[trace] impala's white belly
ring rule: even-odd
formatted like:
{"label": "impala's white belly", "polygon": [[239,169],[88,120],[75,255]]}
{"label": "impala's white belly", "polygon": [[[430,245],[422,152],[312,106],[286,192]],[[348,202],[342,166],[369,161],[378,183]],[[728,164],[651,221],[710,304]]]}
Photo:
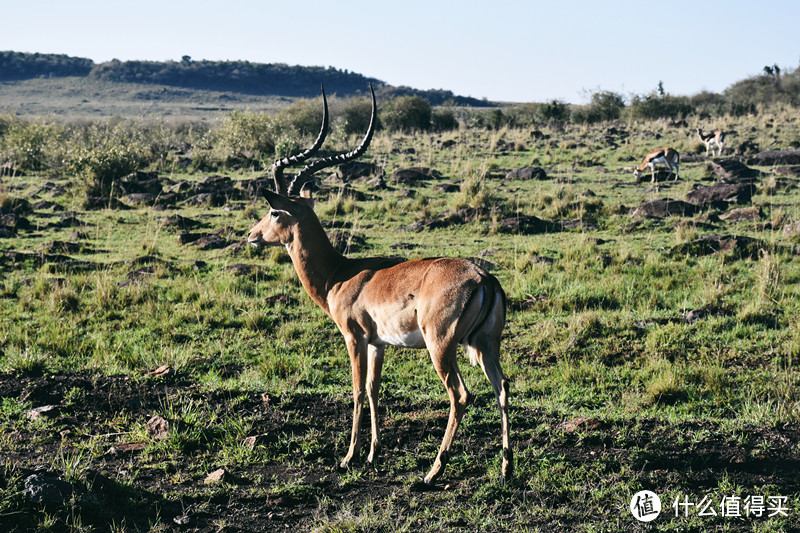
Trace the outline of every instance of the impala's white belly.
{"label": "impala's white belly", "polygon": [[422,333],[420,329],[414,329],[405,332],[393,331],[379,331],[377,336],[373,339],[371,343],[377,345],[389,345],[408,348],[424,348],[426,345]]}
{"label": "impala's white belly", "polygon": [[662,157],[655,158],[651,160],[651,164],[655,166],[659,166],[659,165],[667,167],[671,167],[671,163],[667,161],[666,157],[660,156]]}

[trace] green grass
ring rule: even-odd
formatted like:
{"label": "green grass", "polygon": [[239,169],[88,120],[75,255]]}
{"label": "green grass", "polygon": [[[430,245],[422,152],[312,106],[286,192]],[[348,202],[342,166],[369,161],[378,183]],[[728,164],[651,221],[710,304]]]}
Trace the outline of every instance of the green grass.
{"label": "green grass", "polygon": [[[146,515],[154,508],[185,508],[221,530],[237,518],[218,514],[224,500],[259,501],[285,522],[320,531],[441,531],[634,530],[626,505],[637,489],[650,487],[664,495],[778,494],[790,497],[791,517],[748,521],[659,518],[657,529],[781,530],[796,522],[800,492],[795,482],[759,483],[735,465],[797,459],[799,426],[800,262],[780,228],[745,222],[707,225],[679,218],[633,222],[625,209],[659,197],[681,198],[706,176],[705,162],[683,164],[680,183],[652,191],[634,183],[628,170],[651,145],[635,131],[658,131],[664,143],[690,153],[686,132],[657,123],[619,125],[634,134],[616,150],[597,140],[602,127],[573,127],[536,142],[522,130],[468,130],[443,135],[458,142],[444,151],[427,135],[381,134],[367,155],[388,170],[417,164],[434,167],[461,190],[447,194],[424,187],[367,192],[376,198],[357,202],[336,193],[321,197],[316,210],[324,221],[336,220],[367,240],[359,255],[482,257],[491,262],[511,301],[503,349],[503,365],[512,382],[511,426],[517,461],[516,480],[500,485],[499,431],[494,400],[481,370],[461,364],[468,387],[476,396],[456,439],[456,451],[445,473],[446,490],[419,492],[415,484],[437,451],[447,406],[444,391],[426,353],[388,348],[383,393],[384,451],[377,471],[360,467],[338,474],[334,464],[346,453],[351,411],[349,366],[340,333],[303,292],[282,250],[204,251],[178,242],[177,232],[162,225],[165,213],[149,209],[82,211],[70,196],[53,198],[85,222],[86,248],[69,256],[102,265],[86,271],[64,269],[57,264],[0,266],[0,379],[29,380],[50,376],[81,378],[52,399],[68,412],[54,419],[30,420],[25,413],[42,401],[31,384],[27,393],[1,399],[2,464],[0,522],[22,517],[32,530],[54,530],[170,530],[173,511],[132,524],[102,510],[104,501]],[[42,463],[83,490],[79,498],[56,510],[32,508],[21,495],[25,474]],[[672,247],[716,232],[756,237],[768,244],[758,257],[675,255]],[[187,206],[176,211],[242,238],[267,205],[258,200],[238,210]],[[0,250],[35,252],[54,240],[67,240],[73,229],[44,229],[51,218],[38,212],[29,216],[37,230],[0,240]],[[519,213],[549,220],[580,219],[584,227],[536,235],[499,233],[498,220]],[[498,213],[463,225],[414,233],[400,228],[466,207],[498,207]],[[753,200],[771,221],[800,220],[796,191],[759,192]],[[129,404],[106,408],[90,379],[124,379]],[[507,169],[530,164],[544,165],[552,179],[530,182],[502,180]],[[3,181],[6,197],[25,197],[51,176],[35,175]],[[174,422],[167,439],[148,442],[144,423],[155,413]],[[126,286],[132,258],[155,254],[153,274]],[[121,461],[105,454],[116,443],[147,441],[146,449]],[[203,476],[221,466],[246,480],[206,486]],[[240,261],[264,267],[256,276],[235,276],[225,268]],[[582,416],[597,419],[601,428],[566,431],[564,423]],[[684,320],[685,312],[708,305],[718,310],[691,324]],[[782,132],[758,130],[759,142],[792,143]],[[314,507],[312,514],[295,517],[276,501]],[[176,370],[177,378],[160,379],[146,374],[165,363]],[[727,119],[725,126],[743,132],[759,118]],[[70,411],[93,413],[98,417],[82,425],[68,419]],[[92,487],[97,471],[110,480],[110,493]],[[240,444],[248,435],[270,435],[250,450]],[[233,179],[253,178],[256,174],[231,172]],[[308,405],[325,404],[324,417]],[[199,178],[195,175],[173,175],[172,180]],[[407,249],[392,248],[398,241],[413,245]],[[73,435],[62,440],[58,435],[66,427]]]}

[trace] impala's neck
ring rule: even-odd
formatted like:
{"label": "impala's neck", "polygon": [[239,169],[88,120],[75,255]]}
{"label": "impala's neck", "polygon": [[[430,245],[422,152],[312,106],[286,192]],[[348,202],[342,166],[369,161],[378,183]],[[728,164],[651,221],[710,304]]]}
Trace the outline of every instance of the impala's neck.
{"label": "impala's neck", "polygon": [[286,245],[294,267],[303,286],[309,295],[325,312],[329,313],[327,297],[333,283],[332,275],[338,270],[338,264],[344,261],[345,257],[334,249],[319,221],[315,219],[303,221],[296,229],[293,240]]}

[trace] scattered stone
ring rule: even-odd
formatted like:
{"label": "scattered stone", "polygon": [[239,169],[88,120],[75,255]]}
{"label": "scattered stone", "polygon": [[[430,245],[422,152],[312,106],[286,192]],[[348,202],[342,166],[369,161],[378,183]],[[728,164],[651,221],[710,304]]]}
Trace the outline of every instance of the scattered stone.
{"label": "scattered stone", "polygon": [[228,241],[224,238],[220,236],[215,234],[211,234],[200,238],[193,242],[193,244],[202,250],[211,250],[224,248],[228,245]]}
{"label": "scattered stone", "polygon": [[764,166],[787,165],[800,165],[800,150],[787,148],[787,149],[772,150],[759,153],[749,158],[745,161],[747,165]]}
{"label": "scattered stone", "polygon": [[735,208],[718,216],[720,219],[732,222],[745,221],[755,222],[761,220],[763,217],[763,212],[761,206],[753,206],[749,207]]}
{"label": "scattered stone", "polygon": [[663,198],[653,200],[646,202],[633,210],[631,217],[635,219],[644,218],[665,218],[671,216],[693,216],[698,210],[697,206],[683,201]]}
{"label": "scattered stone", "polygon": [[758,258],[760,250],[765,249],[766,246],[764,242],[750,237],[729,235],[711,235],[675,246],[670,251],[671,256],[680,255],[700,256],[709,255],[717,253],[729,253],[738,258],[743,258],[748,257],[754,259]]}
{"label": "scattered stone", "polygon": [[760,149],[759,145],[752,139],[746,139],[737,146],[734,151],[734,155],[740,156],[757,154]]}
{"label": "scattered stone", "polygon": [[73,227],[82,227],[87,225],[75,216],[73,215],[67,215],[60,218],[58,222],[50,223],[50,227],[62,228]]}
{"label": "scattered stone", "polygon": [[156,202],[158,197],[156,195],[148,193],[132,193],[124,196],[123,199],[126,203],[134,205],[143,206],[153,206]]}
{"label": "scattered stone", "polygon": [[338,166],[338,176],[345,182],[349,182],[356,179],[373,175],[378,174],[379,170],[376,164],[368,162],[352,161]]}
{"label": "scattered stone", "polygon": [[112,196],[120,196],[144,194],[148,195],[153,198],[161,193],[163,186],[157,172],[137,171],[114,181],[112,185]]}
{"label": "scattered stone", "polygon": [[23,495],[32,503],[45,506],[49,508],[57,507],[63,505],[65,501],[71,497],[74,491],[73,485],[67,482],[53,478],[38,474],[32,474],[25,479],[24,486]]}
{"label": "scattered stone", "polygon": [[84,243],[69,241],[51,241],[53,242],[46,243],[42,245],[42,250],[46,253],[93,253],[93,249]]}
{"label": "scattered stone", "polygon": [[704,318],[721,314],[724,310],[717,306],[709,304],[693,310],[687,311],[683,316],[685,323],[692,324]]}
{"label": "scattered stone", "polygon": [[748,167],[739,160],[735,158],[713,159],[709,164],[713,173],[718,177],[719,181],[732,182],[748,180],[752,180],[760,176],[761,172],[755,169]]}
{"label": "scattered stone", "polygon": [[331,243],[336,250],[345,255],[358,252],[366,247],[366,240],[362,235],[356,234],[341,230],[335,230],[328,233],[328,237]]}
{"label": "scattered stone", "polygon": [[45,405],[35,408],[31,409],[27,412],[27,416],[32,420],[35,420],[41,417],[53,417],[57,415],[61,407],[57,405]]}
{"label": "scattered stone", "polygon": [[399,242],[394,244],[390,245],[390,249],[396,249],[409,250],[418,248],[419,246],[418,244],[403,242]]}
{"label": "scattered stone", "polygon": [[149,436],[153,439],[159,440],[167,438],[170,425],[169,421],[158,415],[154,415],[146,424],[146,428]]}
{"label": "scattered stone", "polygon": [[449,183],[441,183],[443,184],[438,184],[433,187],[433,190],[437,192],[450,193],[457,192],[460,190],[460,186],[455,184]]}
{"label": "scattered stone", "polygon": [[141,451],[145,449],[148,443],[120,443],[109,448],[105,453],[105,455],[115,456],[122,455],[130,454]]}
{"label": "scattered stone", "polygon": [[54,202],[49,201],[45,200],[41,200],[43,201],[36,202],[31,206],[37,210],[45,210],[62,211],[65,209],[61,205]]}
{"label": "scattered stone", "polygon": [[505,219],[498,222],[497,229],[500,233],[507,233],[529,235],[559,231],[559,225],[550,221],[544,220],[532,215],[517,215],[517,216]]}
{"label": "scattered stone", "polygon": [[175,371],[171,366],[167,365],[163,365],[148,373],[150,376],[167,378],[174,375]]}
{"label": "scattered stone", "polygon": [[259,274],[263,271],[260,266],[251,264],[238,263],[228,266],[225,270],[229,273],[238,276],[245,276],[249,275],[254,276]]}
{"label": "scattered stone", "polygon": [[783,238],[789,238],[794,237],[800,235],[800,221],[796,221],[789,224],[784,225],[782,232]]}
{"label": "scattered stone", "polygon": [[694,190],[687,193],[686,197],[687,201],[695,205],[700,206],[710,205],[716,207],[724,207],[728,204],[733,203],[737,203],[742,204],[750,202],[755,191],[755,185],[748,183],[739,183],[737,184],[718,184],[710,186],[699,187]]}
{"label": "scattered stone", "polygon": [[579,417],[564,423],[564,433],[568,434],[577,431],[587,431],[599,428],[601,426],[601,422],[597,419],[593,417]]}
{"label": "scattered stone", "polygon": [[536,166],[527,166],[525,167],[517,168],[510,171],[505,175],[505,179],[512,179],[528,181],[529,180],[543,180],[547,179],[547,173],[543,168]]}
{"label": "scattered stone", "polygon": [[213,233],[184,233],[179,235],[179,240],[181,244],[192,244],[203,250],[221,249],[229,244],[228,240],[221,236],[219,232]]}
{"label": "scattered stone", "polygon": [[[243,442],[244,446],[252,450],[255,446],[268,444],[273,443],[277,441],[277,437],[273,434],[269,433],[262,434],[249,436]],[[268,401],[264,403],[268,403]]]}
{"label": "scattered stone", "polygon": [[126,279],[118,284],[119,287],[123,288],[133,284],[137,284],[141,282],[145,279],[155,274],[156,270],[156,267],[151,265],[139,268],[128,272]]}
{"label": "scattered stone", "polygon": [[212,485],[219,484],[225,481],[230,479],[230,475],[228,473],[224,468],[221,468],[207,475],[204,481],[205,485]]}
{"label": "scattered stone", "polygon": [[11,233],[15,234],[20,230],[28,230],[32,228],[30,221],[25,217],[15,213],[6,213],[4,214],[0,213],[0,227],[5,228]]}
{"label": "scattered stone", "polygon": [[278,304],[287,305],[297,305],[297,300],[287,295],[283,294],[277,294],[265,298],[264,303],[268,305],[274,305]]}
{"label": "scattered stone", "polygon": [[[787,176],[800,177],[800,165],[795,165],[793,166],[786,166],[776,167],[772,170],[777,174]],[[790,183],[792,186],[796,186],[796,180],[787,180],[787,183]]]}
{"label": "scattered stone", "polygon": [[438,173],[426,167],[411,167],[411,168],[395,170],[389,177],[389,181],[399,184],[408,185],[417,185],[422,181],[427,181],[436,179],[438,177]]}
{"label": "scattered stone", "polygon": [[238,241],[231,244],[224,248],[226,251],[231,253],[231,254],[235,255],[239,254],[243,252],[247,249],[251,247],[251,246],[248,242],[243,240],[244,241]]}

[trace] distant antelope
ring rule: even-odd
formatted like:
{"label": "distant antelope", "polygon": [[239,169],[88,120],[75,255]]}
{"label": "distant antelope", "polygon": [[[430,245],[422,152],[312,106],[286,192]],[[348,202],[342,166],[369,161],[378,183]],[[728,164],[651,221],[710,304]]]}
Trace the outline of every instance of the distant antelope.
{"label": "distant antelope", "polygon": [[697,133],[700,140],[706,147],[706,156],[708,156],[710,150],[713,157],[714,154],[713,144],[719,148],[717,156],[721,156],[724,145],[725,134],[721,129],[716,129],[710,132],[704,133],[701,128],[697,128]]}
{"label": "distant antelope", "polygon": [[634,171],[634,177],[637,182],[639,181],[642,173],[648,166],[651,170],[651,183],[655,181],[655,166],[660,165],[668,167],[671,173],[675,173],[675,180],[679,178],[678,171],[679,173],[680,155],[676,150],[668,147],[664,147],[649,152],[644,158],[641,164]]}
{"label": "distant antelope", "polygon": [[339,466],[347,469],[360,449],[360,428],[365,395],[370,407],[372,438],[367,463],[375,463],[380,449],[380,432],[378,422],[378,398],[386,345],[428,349],[435,370],[446,387],[450,402],[450,414],[439,452],[424,482],[429,483],[440,475],[447,461],[455,434],[465,411],[469,395],[457,362],[457,347],[463,344],[472,364],[479,364],[492,386],[500,412],[502,440],[502,479],[510,478],[513,470],[513,457],[509,439],[507,408],[509,385],[500,366],[500,341],[505,322],[506,297],[497,278],[465,259],[442,257],[405,261],[393,258],[347,258],[334,249],[313,209],[310,182],[315,171],[355,159],[365,152],[374,132],[376,117],[375,96],[372,92],[372,115],[367,133],[358,147],[351,152],[316,160],[306,165],[287,187],[282,167],[304,162],[319,149],[326,135],[328,122],[327,104],[323,93],[324,114],[320,134],[311,147],[301,154],[274,162],[273,169],[277,192],[263,191],[271,208],[268,214],[250,230],[248,241],[255,246],[284,246],[307,293],[333,320],[344,337],[351,364],[354,408],[349,450]]}

